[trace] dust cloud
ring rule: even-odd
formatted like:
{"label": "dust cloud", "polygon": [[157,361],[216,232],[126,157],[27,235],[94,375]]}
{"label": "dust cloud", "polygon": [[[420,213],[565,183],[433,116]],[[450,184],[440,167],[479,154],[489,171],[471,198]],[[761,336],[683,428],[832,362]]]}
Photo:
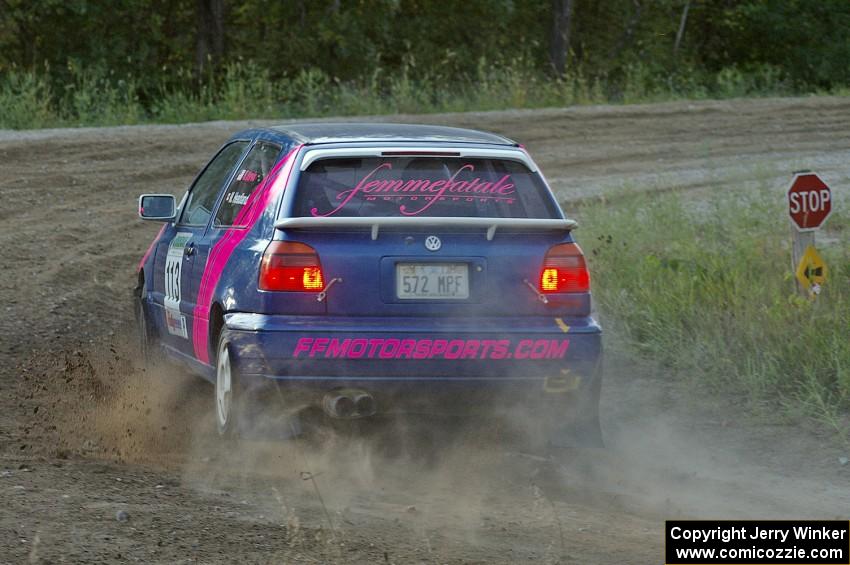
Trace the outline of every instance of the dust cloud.
{"label": "dust cloud", "polygon": [[[248,503],[284,522],[318,525],[338,537],[365,518],[379,518],[387,511],[404,513],[423,537],[423,548],[432,544],[425,532],[443,529],[477,546],[492,524],[535,519],[551,531],[555,552],[571,505],[585,505],[611,512],[625,512],[664,517],[838,517],[849,501],[847,490],[789,470],[770,470],[766,455],[735,439],[740,427],[719,419],[710,407],[696,412],[658,386],[646,387],[647,377],[636,374],[633,361],[612,363],[606,379],[628,384],[631,395],[603,397],[606,449],[539,450],[544,438],[530,437],[526,414],[516,410],[473,419],[417,415],[382,417],[353,421],[325,421],[320,414],[306,412],[300,423],[301,436],[287,440],[248,436],[239,440],[223,440],[214,432],[213,386],[166,363],[152,369],[141,369],[126,338],[120,344],[92,350],[73,349],[57,357],[30,364],[25,374],[42,382],[32,398],[38,407],[27,425],[31,434],[51,437],[42,443],[53,457],[92,457],[177,470],[185,482],[200,490],[240,492]],[[265,421],[259,429],[274,427]]]}

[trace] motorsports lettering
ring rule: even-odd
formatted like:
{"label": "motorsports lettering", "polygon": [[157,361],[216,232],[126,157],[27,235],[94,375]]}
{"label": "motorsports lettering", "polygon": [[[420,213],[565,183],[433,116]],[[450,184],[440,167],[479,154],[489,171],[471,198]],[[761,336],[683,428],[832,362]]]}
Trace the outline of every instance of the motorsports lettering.
{"label": "motorsports lettering", "polygon": [[520,340],[514,345],[511,340],[444,339],[346,338],[309,337],[299,339],[294,348],[293,357],[297,358],[356,359],[362,358],[373,359],[489,359],[493,360],[508,359],[561,359],[565,357],[569,346],[569,340],[535,339]]}
{"label": "motorsports lettering", "polygon": [[400,204],[399,211],[404,216],[415,216],[424,212],[438,201],[449,199],[460,200],[495,200],[514,204],[515,185],[510,180],[510,175],[504,175],[494,182],[475,177],[469,180],[456,180],[461,173],[473,173],[476,167],[469,163],[462,166],[448,179],[419,178],[408,179],[390,178],[379,178],[382,171],[390,171],[393,167],[391,162],[385,162],[378,166],[361,179],[354,188],[340,192],[336,198],[341,201],[333,210],[323,213],[316,208],[311,208],[311,214],[316,217],[325,217],[335,215],[356,197],[371,199],[382,197],[410,201],[410,204]]}

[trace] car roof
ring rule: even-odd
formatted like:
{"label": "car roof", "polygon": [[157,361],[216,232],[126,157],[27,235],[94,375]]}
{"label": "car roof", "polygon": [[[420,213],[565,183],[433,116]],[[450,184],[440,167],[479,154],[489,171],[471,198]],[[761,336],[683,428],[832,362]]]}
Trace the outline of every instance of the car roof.
{"label": "car roof", "polygon": [[468,129],[443,126],[388,123],[365,123],[327,122],[325,123],[302,123],[274,126],[268,129],[287,135],[297,142],[307,144],[317,144],[351,142],[437,142],[472,143],[517,146],[517,143],[505,137],[495,134]]}

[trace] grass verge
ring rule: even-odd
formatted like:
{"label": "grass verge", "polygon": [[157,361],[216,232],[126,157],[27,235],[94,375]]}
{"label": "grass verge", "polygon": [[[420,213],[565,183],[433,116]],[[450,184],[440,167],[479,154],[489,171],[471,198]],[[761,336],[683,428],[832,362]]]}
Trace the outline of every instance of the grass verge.
{"label": "grass verge", "polygon": [[582,225],[580,239],[591,264],[595,299],[608,325],[626,337],[638,351],[709,390],[723,390],[745,396],[750,407],[776,414],[777,405],[786,409],[780,415],[813,417],[837,431],[846,441],[850,427],[850,259],[850,218],[834,212],[817,245],[830,269],[830,278],[821,295],[814,300],[797,295],[791,270],[789,225],[781,197],[766,188],[749,196],[723,191],[698,201],[674,193],[626,197],[613,206],[603,201],[589,203],[577,211]]}

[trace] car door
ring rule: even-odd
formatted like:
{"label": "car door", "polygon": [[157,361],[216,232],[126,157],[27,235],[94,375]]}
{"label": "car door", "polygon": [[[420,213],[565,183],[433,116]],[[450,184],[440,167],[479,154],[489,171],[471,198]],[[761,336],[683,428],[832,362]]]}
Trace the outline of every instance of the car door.
{"label": "car door", "polygon": [[[228,184],[220,198],[212,221],[203,234],[193,240],[194,247],[192,261],[191,288],[184,304],[190,310],[183,310],[191,315],[191,324],[199,323],[205,326],[208,324],[208,304],[204,304],[201,308],[196,308],[201,285],[212,285],[208,290],[207,297],[213,292],[218,281],[216,276],[209,273],[205,280],[204,276],[212,249],[230,232],[250,229],[240,214],[256,189],[260,186],[273,167],[282,149],[282,145],[259,139],[252,147],[231,176]],[[224,255],[218,254],[217,258],[222,259]]]}
{"label": "car door", "polygon": [[172,237],[166,242],[168,248],[157,254],[157,262],[162,263],[155,268],[155,288],[161,285],[163,319],[161,336],[163,344],[179,352],[191,355],[193,351],[192,344],[191,312],[194,304],[191,298],[196,292],[191,275],[195,260],[198,241],[202,239],[210,222],[214,208],[222,188],[229,179],[248,146],[249,141],[234,141],[224,146],[197,177],[190,188],[179,213],[179,217],[172,231]]}

